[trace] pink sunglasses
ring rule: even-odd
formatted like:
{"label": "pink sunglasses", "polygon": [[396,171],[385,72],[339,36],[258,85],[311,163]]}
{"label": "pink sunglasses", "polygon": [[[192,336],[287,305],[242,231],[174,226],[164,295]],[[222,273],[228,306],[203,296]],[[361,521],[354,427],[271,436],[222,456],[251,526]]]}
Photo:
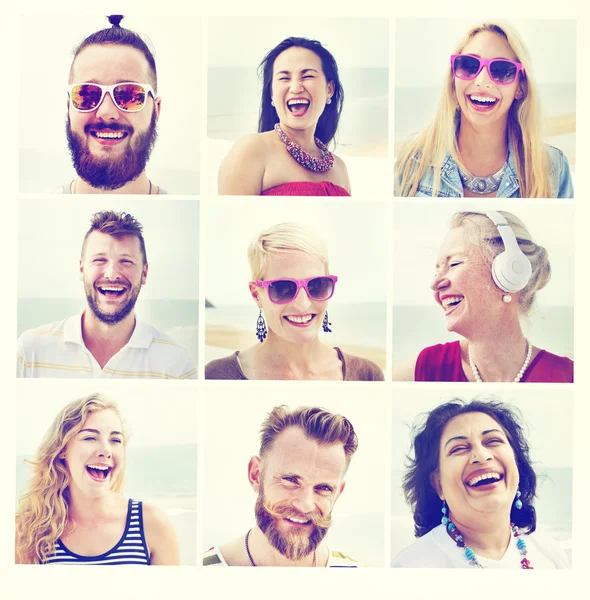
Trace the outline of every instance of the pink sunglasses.
{"label": "pink sunglasses", "polygon": [[521,63],[502,58],[488,59],[483,59],[477,56],[466,54],[455,54],[450,57],[453,75],[463,80],[471,80],[476,78],[484,67],[486,67],[491,79],[495,82],[501,85],[508,85],[514,82],[517,77],[519,72],[525,72]]}
{"label": "pink sunglasses", "polygon": [[327,275],[300,280],[292,279],[279,279],[263,281],[259,280],[254,282],[256,286],[267,288],[268,297],[274,304],[286,304],[292,302],[297,296],[302,286],[311,300],[320,301],[325,301],[331,298],[334,292],[337,276]]}

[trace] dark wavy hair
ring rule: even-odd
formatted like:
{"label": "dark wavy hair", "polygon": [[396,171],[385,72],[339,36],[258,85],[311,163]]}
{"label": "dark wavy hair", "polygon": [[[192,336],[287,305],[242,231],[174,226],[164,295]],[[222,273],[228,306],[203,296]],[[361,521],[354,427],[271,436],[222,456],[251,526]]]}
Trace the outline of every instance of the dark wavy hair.
{"label": "dark wavy hair", "polygon": [[403,478],[403,489],[407,503],[412,507],[416,538],[426,534],[441,523],[441,501],[431,482],[431,474],[439,470],[440,442],[443,431],[447,423],[456,416],[474,412],[484,413],[496,421],[505,431],[509,442],[514,452],[519,475],[519,487],[521,494],[522,508],[518,510],[512,505],[510,518],[513,523],[531,533],[536,529],[536,512],[532,503],[536,493],[536,475],[531,463],[528,444],[524,437],[521,414],[516,407],[512,407],[493,398],[485,399],[479,397],[469,401],[457,398],[439,406],[423,416],[425,422],[415,424],[412,428],[413,439],[412,444],[413,456],[407,455],[407,471]]}
{"label": "dark wavy hair", "polygon": [[140,35],[133,31],[125,28],[120,25],[123,15],[110,15],[107,17],[111,25],[111,27],[94,32],[84,39],[75,49],[73,53],[74,56],[70,70],[70,83],[72,83],[73,66],[76,58],[81,51],[88,46],[93,45],[123,45],[130,46],[140,51],[145,57],[149,66],[151,80],[150,83],[156,92],[157,88],[157,76],[155,59],[153,53]]}
{"label": "dark wavy hair", "polygon": [[282,52],[292,47],[302,47],[312,51],[321,59],[323,72],[328,82],[333,82],[334,90],[331,103],[326,105],[316,127],[315,136],[327,145],[333,140],[337,130],[344,98],[343,88],[339,78],[337,62],[334,57],[319,41],[301,37],[288,37],[274,48],[268,52],[260,64],[258,70],[263,83],[258,131],[260,133],[272,130],[279,119],[275,108],[271,105],[273,68],[275,60]]}

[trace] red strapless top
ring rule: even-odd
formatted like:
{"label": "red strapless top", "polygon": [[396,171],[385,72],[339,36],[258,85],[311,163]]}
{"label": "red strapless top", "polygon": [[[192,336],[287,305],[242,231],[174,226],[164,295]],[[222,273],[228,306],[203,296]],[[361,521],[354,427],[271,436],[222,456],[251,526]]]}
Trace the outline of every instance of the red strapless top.
{"label": "red strapless top", "polygon": [[305,181],[303,182],[289,182],[278,185],[263,191],[260,195],[285,196],[351,196],[346,189],[338,185],[328,181],[317,182]]}
{"label": "red strapless top", "polygon": [[[460,342],[456,341],[424,348],[418,356],[415,369],[415,381],[458,382],[468,382],[462,368]],[[555,355],[544,350],[540,350],[536,357],[532,360],[520,381],[524,382],[545,383],[573,383],[574,362],[568,358]]]}

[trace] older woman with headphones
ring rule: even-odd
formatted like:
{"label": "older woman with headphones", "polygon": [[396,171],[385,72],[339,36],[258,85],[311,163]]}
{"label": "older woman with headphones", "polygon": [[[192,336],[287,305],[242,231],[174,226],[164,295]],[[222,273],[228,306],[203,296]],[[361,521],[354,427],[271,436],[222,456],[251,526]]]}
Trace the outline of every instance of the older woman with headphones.
{"label": "older woman with headphones", "polygon": [[453,216],[451,228],[441,247],[431,287],[435,300],[443,308],[447,330],[463,336],[463,340],[431,346],[422,350],[417,357],[394,367],[393,380],[472,382],[573,382],[573,361],[536,347],[524,337],[519,317],[530,312],[537,292],[548,283],[551,271],[546,250],[534,242],[524,224],[513,214],[489,211],[485,213],[459,212]]}

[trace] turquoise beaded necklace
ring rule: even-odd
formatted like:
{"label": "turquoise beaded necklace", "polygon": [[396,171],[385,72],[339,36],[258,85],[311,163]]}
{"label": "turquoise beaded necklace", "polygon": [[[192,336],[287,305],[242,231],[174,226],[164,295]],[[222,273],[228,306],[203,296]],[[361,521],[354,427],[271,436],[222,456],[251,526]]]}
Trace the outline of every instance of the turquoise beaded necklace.
{"label": "turquoise beaded necklace", "polygon": [[[445,526],[448,533],[455,542],[458,547],[463,549],[465,556],[471,565],[480,568],[485,568],[478,560],[474,552],[470,547],[465,545],[464,538],[453,522],[446,515],[447,509],[445,505],[442,510],[444,515],[441,521]],[[521,537],[521,533],[518,527],[514,523],[510,523],[511,530],[516,541],[517,548],[522,558],[520,562],[522,569],[534,569],[527,557],[527,548],[525,540]]]}

